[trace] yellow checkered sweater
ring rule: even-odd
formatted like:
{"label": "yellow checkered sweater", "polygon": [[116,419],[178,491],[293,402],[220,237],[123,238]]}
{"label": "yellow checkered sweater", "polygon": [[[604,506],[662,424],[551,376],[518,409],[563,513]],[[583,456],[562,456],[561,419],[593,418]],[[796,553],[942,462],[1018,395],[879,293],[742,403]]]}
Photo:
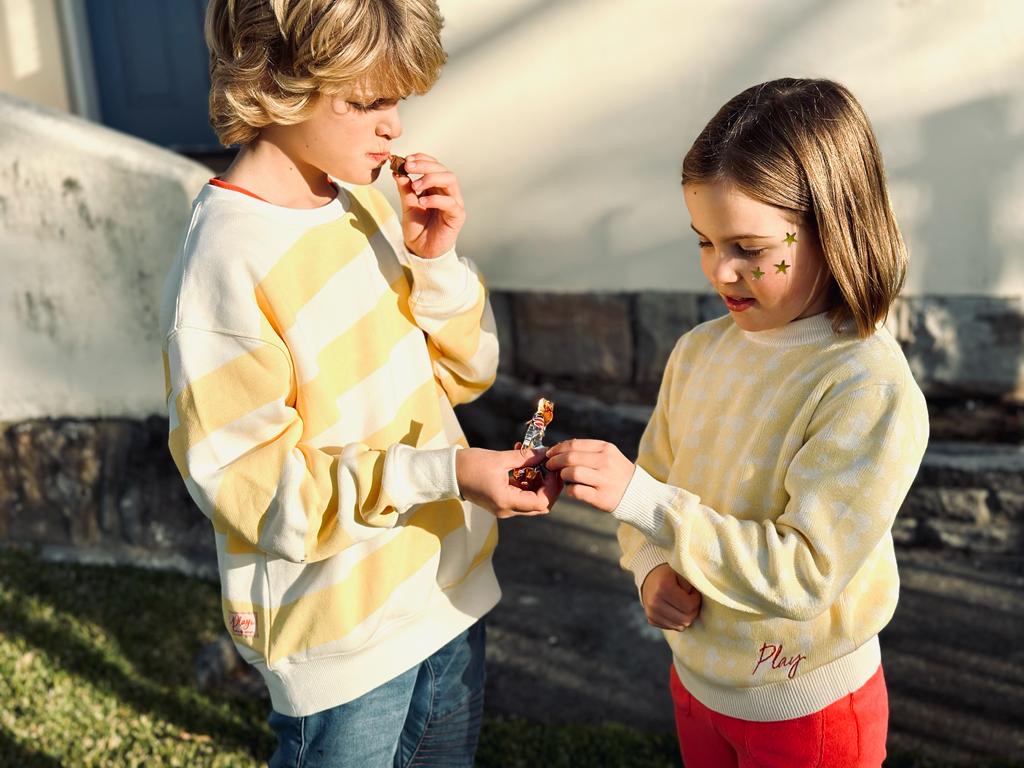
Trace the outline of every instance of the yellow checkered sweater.
{"label": "yellow checkered sweater", "polygon": [[197,198],[184,247],[169,275],[162,308],[171,451],[191,495],[214,527],[222,586],[224,621],[242,655],[264,675],[276,711],[299,717],[354,699],[424,659],[492,608],[500,596],[490,560],[498,533],[494,516],[460,500],[454,469],[455,450],[466,443],[452,408],[481,394],[494,381],[498,344],[484,286],[469,263],[451,252],[431,261],[405,251],[399,219],[383,196],[371,187],[342,188],[334,202],[313,210],[284,209],[232,190],[207,185]]}
{"label": "yellow checkered sweater", "polygon": [[624,523],[619,530],[623,566],[633,571],[639,587],[652,568],[666,562],[704,595],[700,616],[685,632],[665,631],[679,676],[690,693],[712,710],[745,720],[770,721],[799,717],[819,710],[860,687],[878,668],[880,657],[877,635],[893,615],[899,594],[891,526],[921,462],[928,435],[927,407],[899,347],[885,328],[866,339],[834,334],[824,313],[763,333],[744,332],[728,316],[699,326],[679,339],[667,365],[656,408],[642,439],[635,474],[614,515]]}

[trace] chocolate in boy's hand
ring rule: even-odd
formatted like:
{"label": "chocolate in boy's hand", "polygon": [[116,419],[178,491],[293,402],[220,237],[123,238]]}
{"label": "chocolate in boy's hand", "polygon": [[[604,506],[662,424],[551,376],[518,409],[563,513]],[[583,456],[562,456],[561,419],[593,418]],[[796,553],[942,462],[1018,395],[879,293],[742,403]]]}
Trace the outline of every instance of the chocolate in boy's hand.
{"label": "chocolate in boy's hand", "polygon": [[405,166],[405,162],[406,158],[398,155],[390,155],[390,167],[392,171],[402,176],[409,176]]}
{"label": "chocolate in boy's hand", "polygon": [[[522,450],[528,450],[543,447],[543,440],[546,428],[553,419],[554,402],[540,397],[535,414],[527,423],[527,428],[521,446]],[[518,468],[509,471],[509,477],[510,483],[525,490],[535,490],[542,485],[547,471],[543,464],[535,466]]]}

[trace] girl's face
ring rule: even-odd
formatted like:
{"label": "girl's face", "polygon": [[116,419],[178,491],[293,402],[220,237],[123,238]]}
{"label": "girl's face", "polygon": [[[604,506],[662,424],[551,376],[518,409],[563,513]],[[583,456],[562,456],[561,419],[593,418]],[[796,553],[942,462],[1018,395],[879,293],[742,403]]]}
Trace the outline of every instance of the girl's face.
{"label": "girl's face", "polygon": [[692,183],[684,186],[684,198],[699,240],[702,269],[709,283],[722,298],[737,326],[748,331],[762,331],[781,327],[795,320],[828,310],[830,277],[817,239],[804,227],[799,226],[790,212],[760,202],[746,195],[728,181],[708,183]]}

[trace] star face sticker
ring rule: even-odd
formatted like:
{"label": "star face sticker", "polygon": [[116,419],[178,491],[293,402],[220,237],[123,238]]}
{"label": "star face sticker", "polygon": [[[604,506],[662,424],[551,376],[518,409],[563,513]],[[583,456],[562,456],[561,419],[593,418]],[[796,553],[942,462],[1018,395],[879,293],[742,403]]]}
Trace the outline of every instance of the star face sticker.
{"label": "star face sticker", "polygon": [[788,245],[796,244],[797,240],[796,239],[796,232],[792,233],[786,232],[786,235],[784,239],[784,243]]}
{"label": "star face sticker", "polygon": [[754,280],[761,280],[765,273],[761,270],[759,266],[756,266],[753,271],[752,274]]}
{"label": "star face sticker", "polygon": [[785,260],[782,260],[780,263],[772,265],[776,268],[776,274],[781,273],[786,274],[791,265],[787,264]]}

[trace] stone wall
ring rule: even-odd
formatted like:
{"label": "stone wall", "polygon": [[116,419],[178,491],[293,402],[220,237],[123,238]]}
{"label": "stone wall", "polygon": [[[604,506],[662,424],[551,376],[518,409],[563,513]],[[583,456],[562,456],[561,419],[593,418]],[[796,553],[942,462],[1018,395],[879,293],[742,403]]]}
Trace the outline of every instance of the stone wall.
{"label": "stone wall", "polygon": [[[0,424],[0,542],[38,547],[50,557],[101,562],[128,562],[210,575],[216,571],[211,527],[189,498],[166,449],[167,419],[155,417],[30,419]],[[665,359],[679,333],[719,313],[717,298],[695,294],[644,293],[562,295],[496,292],[493,297],[503,344],[502,372],[493,388],[477,401],[458,410],[471,444],[495,448],[511,446],[541,394],[558,402],[548,443],[573,435],[610,439],[632,456],[649,415]],[[1014,553],[1024,544],[1024,447],[1021,438],[1021,302],[1017,299],[906,299],[895,308],[891,322],[924,389],[933,397],[974,398],[1002,404],[1019,417],[996,442],[949,442],[935,434],[919,476],[898,519],[895,534],[902,545]]]}
{"label": "stone wall", "polygon": [[[530,383],[546,382],[572,390],[606,396],[605,400],[653,403],[664,364],[678,336],[696,325],[726,313],[720,298],[711,294],[687,292],[639,292],[571,294],[499,291],[492,291],[492,302],[501,337],[501,372]],[[1024,298],[950,296],[899,298],[886,323],[904,349],[916,377],[926,395],[935,399],[970,398],[1024,404]]]}

